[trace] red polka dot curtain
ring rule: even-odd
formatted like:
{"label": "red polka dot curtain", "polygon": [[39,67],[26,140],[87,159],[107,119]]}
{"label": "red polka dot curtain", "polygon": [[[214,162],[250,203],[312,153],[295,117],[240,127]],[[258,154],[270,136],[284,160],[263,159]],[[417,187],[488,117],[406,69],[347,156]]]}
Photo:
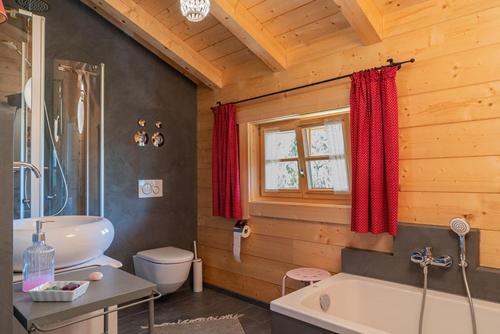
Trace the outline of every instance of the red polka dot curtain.
{"label": "red polka dot curtain", "polygon": [[352,77],[350,98],[352,165],[352,208],[351,227],[352,231],[363,233],[370,232],[376,234],[387,232],[394,236],[397,232],[399,167],[398,124],[398,111],[396,81],[397,67],[389,67],[379,70],[372,70],[354,73]]}
{"label": "red polka dot curtain", "polygon": [[212,155],[213,210],[213,216],[218,216],[238,219],[242,217],[240,191],[239,168],[238,132],[236,123],[235,106],[230,104],[216,106],[212,108],[214,119]]}

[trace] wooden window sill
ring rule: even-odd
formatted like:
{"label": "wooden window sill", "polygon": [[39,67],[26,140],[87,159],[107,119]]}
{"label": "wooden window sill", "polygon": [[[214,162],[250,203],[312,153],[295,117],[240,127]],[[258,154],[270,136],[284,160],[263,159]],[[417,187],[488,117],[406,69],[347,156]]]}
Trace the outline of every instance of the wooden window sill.
{"label": "wooden window sill", "polygon": [[258,200],[260,201],[253,201],[249,203],[249,216],[255,216],[277,218],[285,219],[309,221],[340,224],[350,224],[351,216],[351,205],[315,203],[291,202],[283,202]]}

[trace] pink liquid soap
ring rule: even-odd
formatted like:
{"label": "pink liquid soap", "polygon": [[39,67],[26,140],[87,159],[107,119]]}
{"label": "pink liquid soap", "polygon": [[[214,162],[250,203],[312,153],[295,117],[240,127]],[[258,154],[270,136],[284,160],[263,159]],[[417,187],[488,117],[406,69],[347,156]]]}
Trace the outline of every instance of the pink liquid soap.
{"label": "pink liquid soap", "polygon": [[23,280],[22,287],[22,291],[24,292],[28,292],[32,289],[41,285],[45,283],[50,282],[54,280],[54,276],[48,274],[46,275],[39,276],[35,277],[32,277],[26,280]]}

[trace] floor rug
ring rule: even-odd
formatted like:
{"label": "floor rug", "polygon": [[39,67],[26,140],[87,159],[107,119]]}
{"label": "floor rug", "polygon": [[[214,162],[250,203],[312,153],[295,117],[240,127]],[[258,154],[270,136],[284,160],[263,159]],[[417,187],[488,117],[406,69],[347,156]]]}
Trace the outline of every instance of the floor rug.
{"label": "floor rug", "polygon": [[155,326],[155,333],[160,334],[245,334],[245,333],[238,319],[243,315],[234,315],[230,314],[230,315],[215,317],[201,318],[185,320],[179,320],[178,322],[161,324]]}

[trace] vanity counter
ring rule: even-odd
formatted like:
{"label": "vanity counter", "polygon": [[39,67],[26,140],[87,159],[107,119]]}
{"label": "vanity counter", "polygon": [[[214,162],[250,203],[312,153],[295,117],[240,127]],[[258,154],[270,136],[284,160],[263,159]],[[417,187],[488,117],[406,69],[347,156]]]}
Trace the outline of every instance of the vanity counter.
{"label": "vanity counter", "polygon": [[[150,298],[150,312],[152,313],[153,296],[156,288],[155,284],[121,270],[108,266],[104,266],[97,269],[93,268],[85,269],[56,275],[56,280],[75,281],[84,280],[88,280],[88,275],[97,270],[103,273],[104,277],[101,281],[91,282],[86,294],[72,302],[33,302],[29,294],[22,292],[22,288],[21,284],[14,284],[13,293],[14,314],[17,319],[29,333],[35,333],[37,328],[45,327],[55,325],[59,322],[99,310],[106,309],[112,306],[131,302],[143,299]],[[150,314],[150,323],[152,323],[153,314]]]}

